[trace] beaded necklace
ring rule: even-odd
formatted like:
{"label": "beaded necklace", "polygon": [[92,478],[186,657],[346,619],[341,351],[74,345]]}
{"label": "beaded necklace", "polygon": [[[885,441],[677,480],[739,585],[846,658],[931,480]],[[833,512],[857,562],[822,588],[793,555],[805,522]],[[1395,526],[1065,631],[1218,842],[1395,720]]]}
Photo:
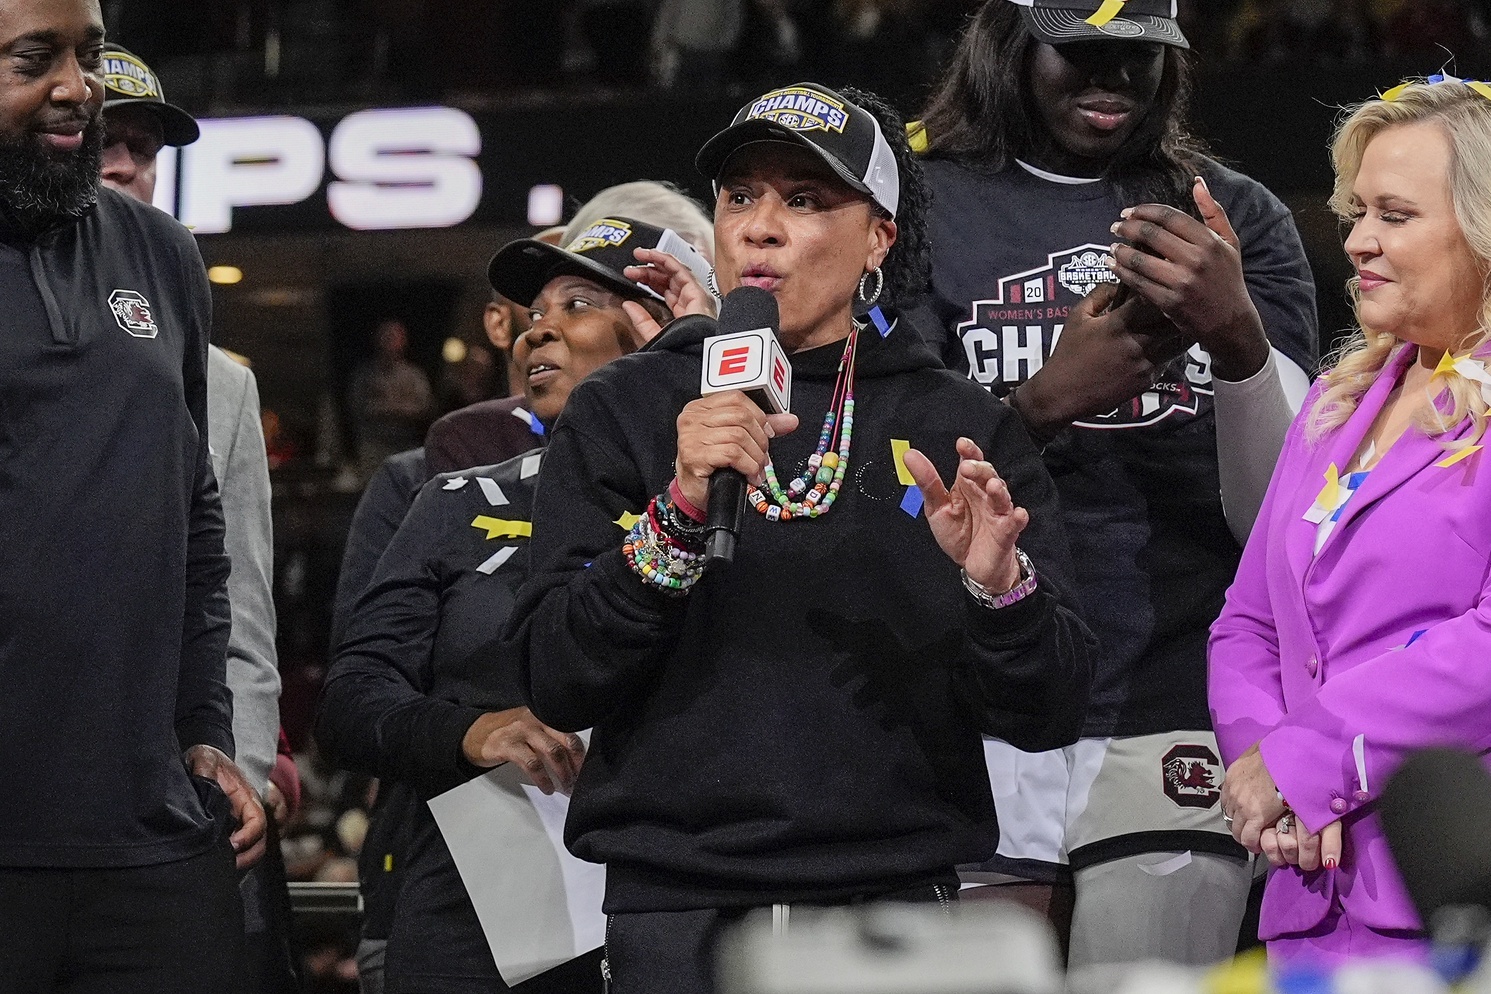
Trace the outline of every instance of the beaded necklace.
{"label": "beaded necklace", "polygon": [[755,486],[748,487],[747,494],[749,502],[770,521],[815,518],[828,512],[836,499],[847,470],[852,436],[854,403],[853,386],[859,327],[856,323],[852,328],[841,359],[830,405],[825,417],[815,453],[809,457],[804,473],[790,482],[784,493],[769,456],[764,470],[768,493]]}

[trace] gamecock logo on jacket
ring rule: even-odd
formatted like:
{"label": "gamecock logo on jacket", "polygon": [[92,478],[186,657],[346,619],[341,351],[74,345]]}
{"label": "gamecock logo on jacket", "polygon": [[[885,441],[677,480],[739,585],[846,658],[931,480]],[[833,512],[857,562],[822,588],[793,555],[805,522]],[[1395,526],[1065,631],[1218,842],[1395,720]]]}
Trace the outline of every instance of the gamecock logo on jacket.
{"label": "gamecock logo on jacket", "polygon": [[109,299],[109,305],[115,319],[119,326],[130,335],[141,338],[155,338],[159,330],[153,316],[152,308],[148,300],[138,291],[122,289],[115,289]]}

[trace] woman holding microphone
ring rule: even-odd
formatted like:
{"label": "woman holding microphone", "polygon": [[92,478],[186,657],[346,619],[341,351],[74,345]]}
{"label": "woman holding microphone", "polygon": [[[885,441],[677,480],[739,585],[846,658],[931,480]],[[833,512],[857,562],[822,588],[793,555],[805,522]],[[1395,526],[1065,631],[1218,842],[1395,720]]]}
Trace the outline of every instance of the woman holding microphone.
{"label": "woman holding microphone", "polygon": [[[943,369],[893,307],[924,283],[923,217],[928,199],[896,114],[873,96],[802,83],[754,99],[699,153],[699,167],[716,182],[716,280],[723,294],[748,285],[770,291],[780,308],[780,339],[793,364],[792,413],[768,415],[738,392],[699,396],[702,335],[681,325],[580,385],[553,434],[536,498],[531,570],[508,634],[524,655],[533,712],[556,729],[594,728],[590,751],[575,787],[566,836],[577,855],[607,864],[608,970],[616,994],[712,991],[714,946],[721,929],[754,907],[889,900],[948,901],[956,896],[955,865],[988,856],[998,836],[979,735],[989,730],[1039,749],[1073,740],[1085,711],[1092,642],[1067,593],[1071,567],[1049,477],[1014,415],[980,388]],[[710,475],[732,467],[749,481],[745,522],[733,564],[704,570],[700,554]],[[662,294],[675,312],[701,310],[708,294],[667,257],[638,254],[653,269],[627,271]]]}

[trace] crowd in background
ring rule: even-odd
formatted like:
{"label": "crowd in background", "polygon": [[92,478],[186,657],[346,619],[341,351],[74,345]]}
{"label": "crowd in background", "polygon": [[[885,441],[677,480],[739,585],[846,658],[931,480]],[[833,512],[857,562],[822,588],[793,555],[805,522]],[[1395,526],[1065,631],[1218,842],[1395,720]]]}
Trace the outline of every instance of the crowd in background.
{"label": "crowd in background", "polygon": [[[430,99],[525,91],[530,96],[652,87],[704,93],[746,89],[790,77],[830,79],[876,77],[881,90],[895,96],[918,96],[935,75],[969,12],[978,5],[970,0],[562,0],[541,4],[455,0],[254,0],[185,6],[160,0],[113,0],[104,4],[112,35],[134,39],[145,57],[161,65],[179,100],[191,107],[291,104],[305,100]],[[1226,63],[1316,65],[1456,53],[1484,49],[1491,27],[1491,1],[1473,0],[1181,0],[1180,21],[1203,67]]]}

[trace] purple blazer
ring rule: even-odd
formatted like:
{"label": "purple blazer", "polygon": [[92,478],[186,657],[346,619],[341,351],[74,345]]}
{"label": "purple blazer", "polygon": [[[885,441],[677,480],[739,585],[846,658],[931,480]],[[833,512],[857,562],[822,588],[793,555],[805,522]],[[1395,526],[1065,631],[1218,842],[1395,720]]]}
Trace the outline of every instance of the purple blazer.
{"label": "purple blazer", "polygon": [[[1303,428],[1320,383],[1291,428],[1265,500],[1209,643],[1209,702],[1224,762],[1229,764],[1255,743],[1285,798],[1310,832],[1340,818],[1345,829],[1343,863],[1336,871],[1275,870],[1267,883],[1259,932],[1265,940],[1311,929],[1338,903],[1354,922],[1380,929],[1422,929],[1388,850],[1374,806],[1388,776],[1417,748],[1448,744],[1483,752],[1491,747],[1491,586],[1491,446],[1445,468],[1447,451],[1412,428],[1385,454],[1352,499],[1318,555],[1312,554],[1317,526],[1303,518],[1321,492],[1330,463],[1345,471],[1417,350],[1407,345],[1393,355],[1348,422],[1311,445]],[[1469,434],[1468,419],[1450,437]]]}

